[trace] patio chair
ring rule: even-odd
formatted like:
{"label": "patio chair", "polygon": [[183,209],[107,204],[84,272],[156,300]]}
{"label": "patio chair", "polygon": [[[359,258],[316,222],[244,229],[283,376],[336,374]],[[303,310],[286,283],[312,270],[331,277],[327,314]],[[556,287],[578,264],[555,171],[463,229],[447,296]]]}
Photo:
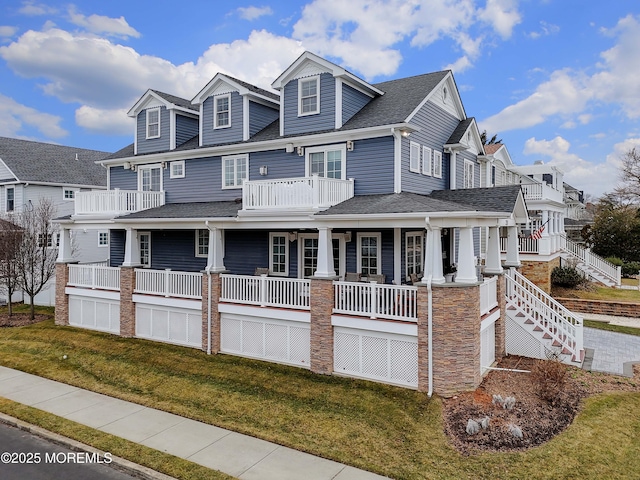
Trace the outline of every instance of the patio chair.
{"label": "patio chair", "polygon": [[257,267],[255,270],[254,274],[255,276],[268,275],[269,273],[269,268],[267,267]]}
{"label": "patio chair", "polygon": [[360,282],[361,280],[361,273],[347,272],[345,274],[344,280],[347,282]]}
{"label": "patio chair", "polygon": [[415,285],[420,282],[422,276],[421,275],[416,273],[413,273],[409,275],[410,281],[412,285]]}
{"label": "patio chair", "polygon": [[385,282],[385,275],[383,274],[371,274],[369,275],[368,276],[368,280],[369,282],[374,281],[378,283],[379,284],[384,284]]}

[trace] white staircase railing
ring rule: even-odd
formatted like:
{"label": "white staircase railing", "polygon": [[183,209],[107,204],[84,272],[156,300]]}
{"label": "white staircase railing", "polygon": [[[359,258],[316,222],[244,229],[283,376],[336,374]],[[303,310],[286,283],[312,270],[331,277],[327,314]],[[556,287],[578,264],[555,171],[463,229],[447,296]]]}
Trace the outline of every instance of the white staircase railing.
{"label": "white staircase railing", "polygon": [[525,320],[529,320],[555,344],[560,346],[563,352],[571,355],[573,361],[581,362],[583,347],[583,318],[570,311],[522,275],[512,268],[507,273],[506,277],[507,307],[513,308],[524,316]]}
{"label": "white staircase railing", "polygon": [[566,237],[566,235],[561,235],[563,248],[564,251],[570,254],[581,262],[586,266],[596,271],[613,282],[614,282],[616,286],[621,286],[621,267],[616,266],[599,256],[593,253],[588,249]]}

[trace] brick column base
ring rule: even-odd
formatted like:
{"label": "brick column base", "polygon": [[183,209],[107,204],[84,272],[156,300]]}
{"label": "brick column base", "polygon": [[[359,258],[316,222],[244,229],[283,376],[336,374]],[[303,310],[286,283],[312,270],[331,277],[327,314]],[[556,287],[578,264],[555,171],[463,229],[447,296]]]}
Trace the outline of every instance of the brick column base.
{"label": "brick column base", "polygon": [[550,293],[551,287],[551,273],[554,268],[560,265],[560,258],[559,256],[554,259],[549,261],[521,261],[520,273],[537,286],[547,293]]}
{"label": "brick column base", "polygon": [[55,324],[63,326],[69,325],[69,299],[65,291],[69,278],[69,271],[67,263],[57,263],[55,269],[56,280],[55,287]]}
{"label": "brick column base", "polygon": [[125,337],[135,337],[135,304],[132,299],[132,297],[135,287],[135,269],[131,267],[120,267],[120,336]]}
{"label": "brick column base", "polygon": [[331,317],[334,304],[334,294],[333,279],[320,279],[312,278],[310,288],[310,312],[311,316],[310,333],[310,362],[311,372],[322,374],[332,374],[333,370],[334,339],[331,321]]}
{"label": "brick column base", "polygon": [[[446,284],[448,285],[433,285],[432,311],[433,385],[434,392],[445,397],[452,396],[460,392],[474,390],[481,383],[480,364],[480,297],[478,285]],[[428,325],[427,310],[428,300],[426,288],[418,288],[418,328],[419,390],[426,391],[428,387],[428,340],[427,331]]]}
{"label": "brick column base", "polygon": [[[211,273],[210,275],[203,271],[202,290],[202,350],[206,352],[209,346],[208,342],[209,328],[209,290],[211,293],[211,354],[217,354],[220,350],[220,315],[218,309],[218,305],[221,292],[221,279],[219,273]],[[209,288],[209,277],[211,281],[211,285]]]}
{"label": "brick column base", "polygon": [[500,312],[500,318],[495,323],[495,359],[498,363],[506,354],[506,278],[506,274],[499,274],[497,281],[497,296]]}

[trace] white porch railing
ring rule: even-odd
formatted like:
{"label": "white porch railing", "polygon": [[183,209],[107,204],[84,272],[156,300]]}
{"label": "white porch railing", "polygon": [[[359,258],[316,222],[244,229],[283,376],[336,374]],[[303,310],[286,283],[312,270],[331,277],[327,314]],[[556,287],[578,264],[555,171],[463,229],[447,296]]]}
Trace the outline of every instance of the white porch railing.
{"label": "white porch railing", "polygon": [[417,286],[401,286],[378,284],[376,282],[366,283],[334,281],[334,294],[335,300],[333,312],[350,315],[365,316],[373,319],[380,318],[417,322]]}
{"label": "white porch railing", "polygon": [[114,215],[126,214],[157,207],[164,205],[165,201],[165,193],[153,191],[134,191],[114,189],[116,190],[81,192],[77,192],[75,198],[75,214],[78,215],[90,214],[97,215],[103,214]]}
{"label": "white porch railing", "polygon": [[88,265],[68,264],[69,276],[68,285],[83,288],[100,289],[120,291],[120,268],[95,265]]}
{"label": "white porch railing", "polygon": [[354,179],[345,180],[321,177],[314,175],[310,177],[291,178],[272,180],[244,181],[243,186],[243,210],[269,209],[280,208],[313,208],[317,209],[330,207],[353,197],[354,193]]}
{"label": "white porch railing", "polygon": [[166,297],[170,297],[202,299],[202,273],[184,272],[165,270],[135,269],[136,281],[135,293],[157,295],[162,295]]}
{"label": "white porch railing", "polygon": [[521,184],[521,186],[525,200],[529,201],[536,200],[546,200],[558,202],[563,202],[563,194],[561,191],[557,190],[545,183],[535,183],[533,184]]}
{"label": "white porch railing", "polygon": [[498,306],[497,285],[498,276],[494,276],[485,278],[483,284],[480,285],[480,314],[485,315]]}
{"label": "white porch railing", "polygon": [[225,302],[255,305],[263,307],[276,307],[306,310],[310,310],[310,301],[309,297],[310,287],[310,281],[305,279],[297,279],[262,276],[254,276],[223,274],[221,276],[222,286],[220,301]]}
{"label": "white porch railing", "polygon": [[561,244],[564,250],[586,266],[597,271],[615,283],[616,287],[621,285],[621,267],[612,264],[603,258],[591,252],[590,249],[584,247],[568,238],[563,234],[561,237]]}
{"label": "white porch railing", "polygon": [[509,307],[515,309],[529,320],[545,334],[562,348],[563,352],[571,354],[573,360],[580,361],[583,348],[583,318],[570,311],[522,275],[512,268],[506,274],[506,300]]}
{"label": "white porch railing", "polygon": [[[537,254],[539,251],[538,239],[533,239],[529,237],[518,237],[519,253],[530,253]],[[500,248],[503,253],[507,251],[508,239],[507,237],[500,237]]]}

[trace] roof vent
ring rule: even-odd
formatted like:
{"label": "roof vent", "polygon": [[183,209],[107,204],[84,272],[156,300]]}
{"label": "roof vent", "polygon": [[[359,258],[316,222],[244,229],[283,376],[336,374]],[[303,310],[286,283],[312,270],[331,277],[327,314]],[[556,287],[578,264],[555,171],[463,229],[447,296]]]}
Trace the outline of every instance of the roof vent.
{"label": "roof vent", "polygon": [[78,153],[76,153],[75,156],[75,160],[78,161],[79,160],[78,155]]}
{"label": "roof vent", "polygon": [[534,163],[534,165],[542,165],[545,163],[541,160],[536,160]]}

